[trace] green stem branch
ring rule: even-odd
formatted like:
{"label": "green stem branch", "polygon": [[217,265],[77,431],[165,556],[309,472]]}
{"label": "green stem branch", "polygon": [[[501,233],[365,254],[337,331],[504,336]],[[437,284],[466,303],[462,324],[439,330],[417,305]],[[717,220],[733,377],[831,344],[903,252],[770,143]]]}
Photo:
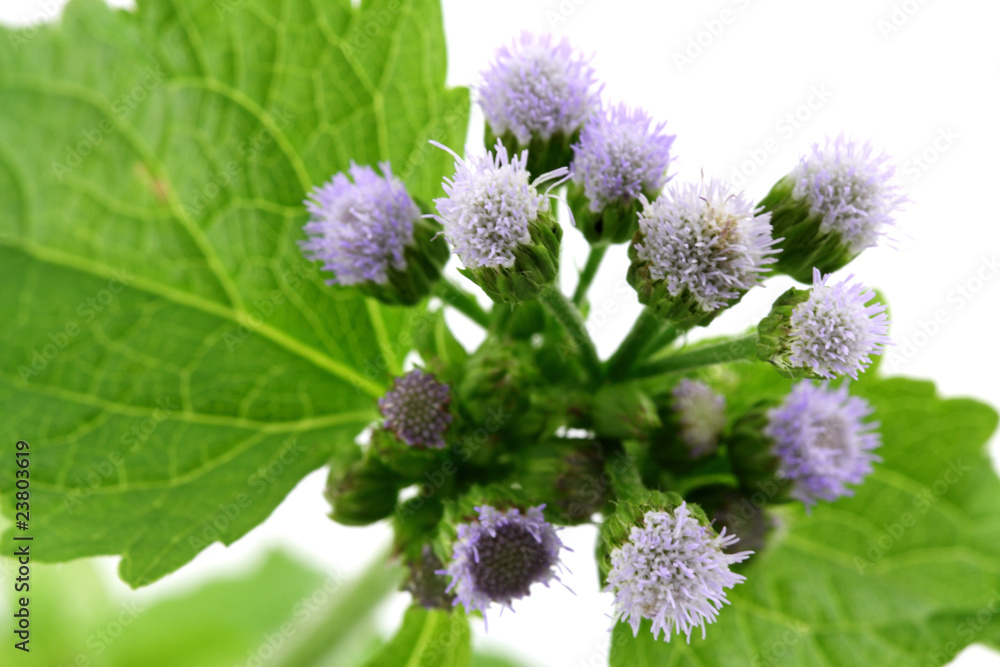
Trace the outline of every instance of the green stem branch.
{"label": "green stem branch", "polygon": [[634,378],[642,378],[651,377],[668,373],[684,371],[705,366],[745,359],[753,358],[756,352],[757,334],[754,332],[749,334],[711,345],[704,346],[687,352],[681,352],[641,366],[630,375]]}
{"label": "green stem branch", "polygon": [[614,381],[625,378],[635,363],[652,339],[656,338],[667,325],[665,321],[657,317],[650,308],[644,308],[626,337],[607,363],[607,377]]}
{"label": "green stem branch", "polygon": [[583,303],[590,287],[594,279],[608,248],[608,244],[599,244],[591,247],[586,263],[579,276],[579,280],[574,292],[572,299],[574,305],[579,308]]}
{"label": "green stem branch", "polygon": [[490,315],[478,302],[474,296],[449,280],[441,279],[434,285],[433,294],[438,297],[447,305],[456,309],[484,328],[489,328],[491,319]]}
{"label": "green stem branch", "polygon": [[538,298],[565,329],[575,343],[581,354],[581,359],[591,378],[596,380],[601,377],[601,367],[594,343],[587,331],[579,311],[556,286],[550,285],[542,290]]}

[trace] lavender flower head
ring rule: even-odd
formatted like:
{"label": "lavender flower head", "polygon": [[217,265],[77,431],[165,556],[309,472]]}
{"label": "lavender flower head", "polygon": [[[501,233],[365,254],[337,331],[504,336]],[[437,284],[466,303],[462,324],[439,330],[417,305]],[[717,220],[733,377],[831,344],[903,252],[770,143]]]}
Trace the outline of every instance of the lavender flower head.
{"label": "lavender flower head", "polygon": [[678,421],[681,441],[687,446],[691,459],[712,453],[716,449],[719,437],[726,423],[725,410],[725,398],[713,391],[703,382],[684,378],[672,390],[673,401],[671,406]]}
{"label": "lavender flower head", "polygon": [[845,384],[834,390],[825,383],[817,384],[807,380],[796,384],[780,405],[768,411],[768,423],[763,433],[773,441],[772,453],[780,459],[779,474],[793,483],[791,496],[801,501],[809,508],[819,500],[830,500],[854,494],[847,484],[858,484],[872,471],[872,463],[881,459],[871,451],[880,445],[880,436],[876,430],[878,423],[863,420],[874,412],[868,402],[858,397],[849,396]]}
{"label": "lavender flower head", "polygon": [[657,281],[664,281],[669,295],[675,298],[687,290],[703,312],[709,312],[726,306],[728,300],[740,297],[742,293],[759,283],[760,275],[773,260],[770,218],[767,214],[755,216],[753,204],[741,193],[731,193],[729,186],[713,178],[709,183],[691,184],[671,188],[651,204],[643,199],[644,209],[639,216],[639,228],[642,240],[634,246],[638,258],[648,263],[650,277]]}
{"label": "lavender flower head", "polygon": [[654,125],[650,116],[641,109],[631,109],[621,104],[594,114],[583,126],[578,143],[573,146],[574,160],[571,166],[574,181],[583,186],[591,210],[597,212],[616,201],[637,199],[644,192],[651,196],[660,191],[667,181],[666,173],[670,160],[670,148],[676,136],[663,134],[664,122]]}
{"label": "lavender flower head", "polygon": [[450,390],[448,385],[438,382],[433,375],[416,368],[395,380],[393,386],[377,403],[384,418],[383,427],[392,432],[407,445],[439,449],[446,446],[443,436],[452,420],[448,407],[450,403]]}
{"label": "lavender flower head", "polygon": [[558,131],[570,135],[577,129],[596,105],[598,92],[593,89],[596,79],[587,59],[573,49],[565,38],[554,44],[551,35],[536,36],[525,31],[511,46],[498,49],[495,59],[488,69],[482,72],[482,82],[478,90],[479,102],[492,131],[497,136],[510,131],[522,145],[527,145],[534,135],[546,141]]}
{"label": "lavender flower head", "polygon": [[407,268],[403,250],[414,240],[414,223],[422,214],[401,181],[392,174],[388,162],[379,165],[384,176],[380,176],[369,166],[358,166],[352,162],[348,175],[338,172],[330,182],[313,189],[306,203],[311,218],[303,229],[311,238],[299,242],[306,256],[324,262],[323,269],[332,272],[334,277],[326,283],[348,286],[369,281],[378,284],[387,284],[390,267],[399,271]]}
{"label": "lavender flower head", "polygon": [[468,611],[476,610],[485,611],[493,602],[512,609],[512,601],[529,595],[531,585],[558,579],[559,551],[564,547],[553,526],[545,521],[542,512],[544,505],[529,508],[523,515],[517,507],[503,511],[487,505],[476,507],[479,520],[458,524],[452,559],[443,573],[452,578],[447,590],[455,592],[455,604],[462,603]]}
{"label": "lavender flower head", "polygon": [[854,379],[871,363],[870,356],[881,354],[889,343],[888,330],[889,324],[885,306],[880,303],[865,305],[875,298],[875,293],[858,283],[850,284],[853,274],[843,281],[834,285],[827,284],[830,275],[822,276],[818,269],[813,269],[814,284],[807,299],[793,308],[790,320],[790,349],[789,362],[793,367],[808,368],[820,377],[829,378],[846,375]]}
{"label": "lavender flower head", "polygon": [[859,146],[842,135],[832,141],[828,139],[822,148],[818,143],[813,145],[811,154],[804,156],[790,175],[795,184],[792,194],[794,198],[807,200],[812,214],[822,216],[820,231],[824,233],[837,232],[853,255],[875,245],[884,227],[893,223],[893,213],[906,200],[892,179],[895,170],[885,153],[873,157],[871,143]]}
{"label": "lavender flower head", "polygon": [[549,195],[538,192],[537,186],[548,181],[565,177],[569,172],[565,167],[544,174],[533,180],[526,167],[527,150],[511,157],[498,139],[495,154],[488,151],[483,155],[463,159],[446,147],[435,144],[451,153],[455,159],[455,174],[442,184],[448,197],[434,199],[439,214],[435,218],[444,225],[445,235],[467,269],[509,267],[515,264],[514,251],[518,245],[531,243],[530,226],[547,207]]}
{"label": "lavender flower head", "polygon": [[700,627],[705,638],[705,624],[715,621],[722,606],[728,603],[725,590],[745,581],[745,577],[730,571],[729,565],[743,561],[751,555],[750,551],[727,554],[722,550],[738,541],[737,537],[727,533],[725,528],[718,534],[691,515],[685,502],[671,513],[653,510],[645,513],[642,526],[632,526],[628,542],[612,551],[610,558],[612,566],[607,578],[608,590],[614,592],[617,617],[628,622],[637,636],[642,619],[651,619],[654,639],[663,631],[665,641],[670,641],[674,632],[685,635],[689,643],[693,628]]}

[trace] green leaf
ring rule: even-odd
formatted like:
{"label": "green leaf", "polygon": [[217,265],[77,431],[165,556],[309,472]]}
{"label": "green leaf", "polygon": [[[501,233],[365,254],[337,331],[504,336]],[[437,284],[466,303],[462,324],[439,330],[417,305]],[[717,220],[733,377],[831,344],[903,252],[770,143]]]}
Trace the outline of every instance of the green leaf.
{"label": "green leaf", "polygon": [[[31,590],[32,637],[29,655],[13,649],[9,641],[0,648],[0,660],[10,656],[3,664],[46,667],[57,665],[90,665],[94,667],[156,667],[161,666],[207,667],[264,662],[267,656],[290,654],[290,649],[310,634],[329,603],[355,584],[334,576],[325,576],[281,552],[271,553],[256,569],[236,577],[219,579],[184,594],[150,603],[134,592],[116,600],[101,585],[98,570],[91,561],[80,561],[65,565],[34,565],[31,579],[38,584]],[[348,664],[350,655],[362,656],[375,638],[370,622],[363,627],[356,623],[348,636],[340,635],[336,644],[337,655]],[[8,619],[0,625],[10,636]]]}
{"label": "green leaf", "polygon": [[461,610],[429,610],[414,605],[405,614],[401,628],[385,648],[370,661],[366,663],[366,667],[468,667],[472,660],[468,619]]}
{"label": "green leaf", "polygon": [[[633,640],[631,627],[619,622],[613,633],[611,666],[672,665],[708,667],[716,665],[887,665],[920,667],[946,663],[965,646],[982,638],[987,626],[976,618],[1000,588],[1000,483],[989,464],[984,445],[998,423],[995,411],[969,399],[940,399],[931,383],[898,378],[882,379],[868,374],[850,390],[870,400],[882,425],[883,445],[878,452],[884,459],[853,497],[819,505],[809,517],[797,506],[781,511],[779,528],[765,551],[754,558],[743,572],[748,580],[730,592],[731,606],[726,606],[703,640],[697,632],[689,645],[676,637],[669,643],[653,640],[647,621]],[[739,364],[714,379],[719,386],[740,389],[735,401],[782,396],[791,385],[761,364]]]}
{"label": "green leaf", "polygon": [[[25,439],[31,443],[31,525],[38,560],[57,561],[99,554],[123,554],[119,574],[133,587],[147,584],[186,563],[213,540],[230,544],[263,520],[304,475],[318,467],[375,416],[375,402],[406,355],[414,310],[385,308],[348,290],[332,288],[298,250],[306,192],[349,164],[389,160],[420,199],[435,197],[450,157],[426,145],[430,137],[460,147],[465,135],[469,102],[466,89],[446,89],[444,44],[438,0],[367,2],[355,10],[348,0],[187,0],[139,2],[137,13],[110,10],[99,0],[74,0],[59,25],[25,32],[1,30],[0,83],[0,310],[4,315],[0,363],[1,442]],[[0,492],[10,498],[13,457],[1,457]]]}

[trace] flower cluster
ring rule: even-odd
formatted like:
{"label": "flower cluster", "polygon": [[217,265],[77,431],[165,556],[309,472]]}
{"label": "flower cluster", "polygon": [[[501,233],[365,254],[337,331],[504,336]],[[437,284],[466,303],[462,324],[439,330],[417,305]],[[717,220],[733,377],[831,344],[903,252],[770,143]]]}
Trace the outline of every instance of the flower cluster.
{"label": "flower cluster", "polygon": [[443,436],[453,418],[448,409],[451,398],[448,385],[438,382],[433,376],[418,368],[395,380],[393,386],[377,403],[384,418],[383,427],[392,432],[407,445],[432,448],[442,448],[446,446]]}
{"label": "flower cluster", "polygon": [[713,179],[705,183],[677,186],[651,203],[647,202],[639,217],[639,233],[633,245],[635,256],[645,269],[651,282],[663,286],[669,299],[690,299],[701,312],[708,313],[724,307],[759,282],[773,253],[770,223],[767,215],[755,215],[753,204],[741,194],[732,192],[724,182]]}
{"label": "flower cluster", "polygon": [[875,245],[886,227],[893,223],[893,213],[905,201],[893,179],[894,169],[885,153],[875,156],[870,142],[859,146],[842,135],[822,146],[814,144],[810,154],[803,157],[790,176],[794,184],[793,197],[807,201],[813,214],[821,217],[821,232],[837,232],[853,254]]}
{"label": "flower cluster", "polygon": [[497,51],[495,61],[482,74],[482,83],[478,89],[479,103],[494,134],[498,136],[510,132],[524,146],[535,136],[547,141],[555,133],[573,134],[597,105],[596,79],[587,59],[573,49],[565,38],[555,43],[551,35],[536,36],[526,32],[509,47],[505,46]]}
{"label": "flower cluster", "polygon": [[301,243],[303,250],[312,257],[324,262],[323,269],[334,273],[329,284],[350,285],[368,281],[380,284],[387,283],[390,268],[402,270],[406,267],[404,249],[413,242],[415,221],[422,215],[401,181],[392,174],[390,165],[386,163],[379,165],[384,175],[380,176],[370,166],[359,166],[352,163],[347,174],[339,173],[328,183],[315,189],[306,204],[311,217],[303,230],[312,237]]}
{"label": "flower cluster", "polygon": [[653,120],[643,109],[632,109],[620,104],[594,114],[583,127],[578,143],[573,146],[575,156],[570,168],[575,182],[582,185],[592,211],[599,211],[613,202],[634,200],[643,195],[655,197],[666,183],[666,172],[671,159],[670,149],[675,137],[663,133],[664,123],[654,124]]}
{"label": "flower cluster", "polygon": [[[718,618],[731,588],[745,580],[733,567],[766,546],[773,519],[768,506],[795,500],[811,506],[846,495],[872,471],[880,441],[871,405],[841,386],[801,381],[780,401],[754,375],[730,361],[760,358],[759,372],[802,378],[857,378],[889,344],[887,310],[852,276],[836,282],[829,275],[876,242],[902,200],[885,157],[840,138],[814,149],[760,201],[712,177],[668,184],[674,138],[644,109],[602,102],[591,64],[564,40],[527,34],[498,52],[477,91],[486,120],[487,150],[464,155],[433,141],[455,159],[431,214],[422,211],[390,169],[353,165],[311,195],[303,250],[323,262],[338,287],[353,287],[395,306],[430,302],[431,314],[412,328],[421,367],[397,378],[377,403],[382,416],[367,442],[335,456],[327,491],[337,520],[357,526],[392,516],[397,535],[394,547],[410,571],[406,587],[425,607],[462,606],[467,613],[507,607],[560,577],[563,546],[557,528],[602,519],[597,561],[604,585],[614,594],[615,617],[637,632],[645,621],[656,639],[690,635]],[[587,291],[609,244],[629,242],[627,280],[646,309],[615,354],[601,361],[587,329]],[[775,271],[813,286],[782,293],[752,334],[685,347],[684,333],[724,313]],[[593,246],[571,299],[558,289],[563,229],[575,228]],[[478,350],[463,349],[439,309],[457,308],[486,331]],[[488,309],[454,283],[431,288],[452,253],[459,257],[461,274],[499,305]],[[741,527],[730,518],[752,497],[754,520]],[[726,370],[687,377],[693,369],[716,364]],[[763,391],[750,402],[732,389]],[[365,372],[376,383],[384,373],[374,366]]]}
{"label": "flower cluster", "polygon": [[693,459],[712,453],[715,449],[726,423],[725,410],[725,397],[713,391],[705,383],[684,378],[672,390],[672,409],[677,418],[680,436]]}
{"label": "flower cluster", "polygon": [[855,379],[871,362],[870,355],[879,355],[890,341],[888,334],[888,319],[885,306],[880,303],[869,304],[875,297],[875,293],[858,283],[851,283],[853,276],[833,285],[828,284],[829,276],[823,276],[815,269],[813,287],[807,299],[793,308],[790,320],[790,363],[795,367],[808,368],[820,377],[829,378],[845,375]]}
{"label": "flower cluster", "polygon": [[618,615],[632,626],[633,633],[637,635],[642,619],[651,619],[654,638],[663,633],[668,642],[674,633],[684,634],[689,642],[693,629],[700,627],[704,638],[706,623],[714,622],[722,606],[728,603],[725,591],[744,581],[745,577],[730,570],[729,565],[741,562],[750,556],[752,552],[725,553],[724,549],[738,541],[724,529],[718,534],[691,515],[685,502],[671,512],[647,511],[640,526],[632,527],[628,542],[611,552],[610,558],[612,567],[607,577],[608,589],[615,593],[615,605]]}
{"label": "flower cluster", "polygon": [[544,506],[531,507],[524,512],[517,508],[503,510],[490,506],[477,506],[478,517],[474,521],[459,524],[451,560],[443,573],[452,578],[447,591],[454,591],[456,604],[462,604],[470,611],[484,611],[495,603],[512,609],[511,602],[529,595],[530,587],[537,582],[546,585],[553,579],[558,580],[559,553],[564,547],[553,526],[545,520],[542,511]]}
{"label": "flower cluster", "polygon": [[781,404],[768,412],[768,422],[763,432],[773,443],[772,451],[780,460],[779,475],[793,482],[792,496],[801,501],[808,507],[820,500],[830,501],[853,493],[846,484],[859,484],[872,470],[872,464],[880,459],[872,451],[880,445],[880,436],[875,430],[879,424],[863,421],[874,412],[866,400],[848,395],[846,384],[834,390],[827,385],[803,381],[797,383]]}
{"label": "flower cluster", "polygon": [[445,234],[466,268],[509,268],[514,265],[516,247],[531,243],[530,226],[548,206],[548,196],[538,191],[537,186],[566,176],[569,170],[564,168],[533,179],[526,167],[527,152],[509,157],[506,148],[498,140],[494,153],[463,159],[455,154],[455,174],[444,182],[445,197],[434,200],[439,213],[437,218],[444,226]]}

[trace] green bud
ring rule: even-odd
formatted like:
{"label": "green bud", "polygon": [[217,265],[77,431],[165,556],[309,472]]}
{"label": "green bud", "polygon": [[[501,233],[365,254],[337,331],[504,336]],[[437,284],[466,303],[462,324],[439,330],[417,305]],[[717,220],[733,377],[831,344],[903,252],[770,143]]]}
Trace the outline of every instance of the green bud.
{"label": "green bud", "polygon": [[432,468],[439,458],[441,450],[407,445],[393,433],[382,428],[378,428],[372,434],[369,450],[369,456],[376,457],[387,467],[406,481],[420,480],[426,471]]}
{"label": "green bud", "polygon": [[795,308],[809,298],[810,290],[791,288],[775,300],[770,312],[758,325],[757,331],[758,335],[756,350],[758,358],[771,364],[784,376],[796,379],[807,378],[821,378],[813,370],[807,367],[793,366],[790,361],[791,353],[791,317]]}
{"label": "green bud", "polygon": [[[701,305],[687,287],[675,296],[669,294],[666,280],[656,280],[651,276],[648,263],[642,260],[635,249],[636,244],[641,242],[641,232],[637,231],[627,252],[631,261],[626,277],[628,282],[637,292],[638,300],[660,318],[670,322],[679,330],[685,330],[698,326],[706,326],[726,309],[721,308],[708,312],[704,311]],[[734,305],[740,299],[732,299],[728,306]]]}
{"label": "green bud", "polygon": [[398,476],[378,459],[362,454],[359,447],[349,446],[335,456],[331,463],[325,494],[332,507],[330,518],[345,525],[358,526],[371,524],[392,514],[396,504],[400,482]]}
{"label": "green bud", "polygon": [[512,267],[481,267],[470,269],[465,268],[459,269],[461,273],[478,284],[491,299],[498,303],[519,303],[533,299],[558,276],[558,263],[562,229],[550,212],[542,211],[529,225],[530,242],[518,245],[513,251],[515,262]]}
{"label": "green bud", "polygon": [[404,585],[404,590],[410,592],[413,597],[414,602],[428,609],[440,609],[451,610],[455,596],[447,592],[448,580],[445,576],[437,573],[444,568],[443,562],[434,552],[431,545],[427,544],[422,547],[420,556],[406,561],[408,575]]}
{"label": "green bud", "polygon": [[607,500],[608,484],[602,477],[604,466],[604,458],[600,442],[594,440],[553,438],[518,452],[514,455],[516,462],[515,477],[526,496],[546,505],[544,512],[550,522],[566,525],[572,525],[589,522],[593,514],[601,510]]}
{"label": "green bud", "polygon": [[[638,230],[638,214],[642,206],[641,201],[637,199],[615,202],[596,212],[590,208],[590,203],[581,184],[573,183],[568,189],[567,201],[574,218],[575,225],[592,245],[606,243],[615,244],[628,242]],[[650,199],[654,199],[657,193],[649,193]]]}
{"label": "green bud", "polygon": [[737,543],[724,548],[726,553],[735,553],[748,550],[753,551],[757,554],[765,547],[767,538],[775,526],[774,520],[766,511],[767,500],[761,491],[751,494],[723,485],[712,485],[697,489],[690,496],[691,501],[700,504],[713,522],[713,527],[719,531],[723,528],[740,539]]}
{"label": "green bud", "polygon": [[770,212],[774,239],[783,239],[776,242],[774,247],[782,250],[776,256],[777,262],[771,265],[772,270],[788,275],[802,283],[811,283],[814,266],[825,274],[834,272],[849,263],[859,253],[851,251],[837,230],[821,231],[823,216],[810,213],[810,206],[806,200],[792,197],[796,182],[788,175],[777,182],[760,203],[761,212]]}
{"label": "green bud", "polygon": [[593,398],[592,410],[593,428],[599,437],[618,440],[647,438],[651,429],[661,426],[655,403],[635,384],[616,384],[603,386]]}
{"label": "green bud", "polygon": [[492,432],[516,429],[521,433],[533,431],[530,423],[531,391],[538,377],[531,361],[530,347],[527,343],[510,342],[501,344],[494,339],[487,339],[473,354],[466,365],[464,375],[454,390],[472,429],[483,427]]}
{"label": "green bud", "polygon": [[434,221],[422,217],[414,222],[414,242],[404,248],[405,268],[400,270],[390,265],[387,271],[387,281],[383,284],[371,282],[360,283],[356,286],[361,292],[386,304],[408,306],[418,303],[430,294],[450,256],[450,252],[444,237],[440,234],[442,227]]}
{"label": "green bud", "polygon": [[533,135],[528,144],[522,144],[512,132],[507,132],[497,137],[487,122],[485,130],[484,142],[487,149],[491,150],[495,147],[498,137],[510,156],[528,149],[527,169],[533,177],[537,177],[560,168],[569,166],[573,157],[572,145],[579,140],[579,129],[568,136],[561,131],[555,133],[547,140]]}
{"label": "green bud", "polygon": [[788,481],[778,476],[780,460],[771,453],[772,442],[763,434],[768,422],[767,410],[775,405],[770,401],[761,401],[736,420],[730,433],[725,440],[733,472],[739,481],[740,487],[745,494],[750,495],[761,493],[765,499],[764,504],[776,504],[790,501]]}

